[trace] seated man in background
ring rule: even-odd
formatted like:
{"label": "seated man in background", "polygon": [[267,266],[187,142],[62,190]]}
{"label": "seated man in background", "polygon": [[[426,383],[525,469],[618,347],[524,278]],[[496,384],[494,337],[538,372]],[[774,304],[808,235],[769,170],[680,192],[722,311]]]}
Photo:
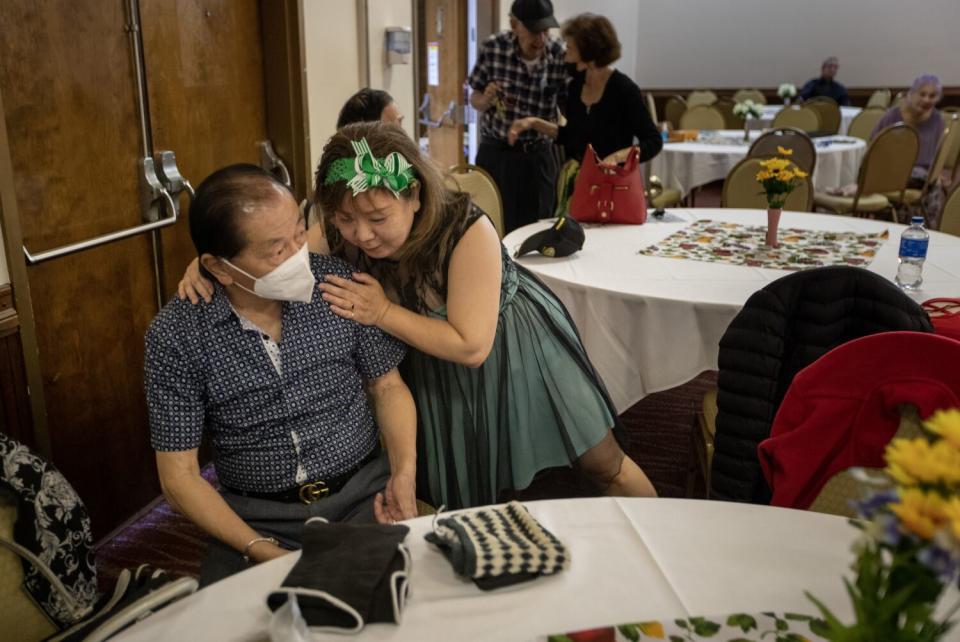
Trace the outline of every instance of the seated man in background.
{"label": "seated man in background", "polygon": [[830,97],[840,105],[845,106],[851,103],[844,85],[834,80],[839,66],[837,57],[832,56],[823,61],[821,69],[821,76],[808,81],[799,92],[799,96],[804,100],[820,96]]}
{"label": "seated man in background", "polygon": [[[317,515],[332,521],[362,520],[390,522],[415,516],[416,417],[412,396],[395,368],[404,355],[404,345],[373,327],[363,326],[334,314],[316,292],[316,280],[332,273],[349,279],[353,270],[339,259],[308,253],[303,218],[291,193],[270,174],[252,165],[234,165],[215,172],[198,187],[190,212],[190,230],[203,270],[216,286],[210,303],[197,305],[175,298],[156,316],[146,335],[145,382],[152,437],[162,489],[169,503],[215,539],[200,571],[204,585],[243,569],[249,561],[266,561],[298,547],[303,521]],[[201,476],[197,451],[204,436],[210,437],[216,471],[223,488],[220,494]],[[381,453],[378,424],[387,449]]]}

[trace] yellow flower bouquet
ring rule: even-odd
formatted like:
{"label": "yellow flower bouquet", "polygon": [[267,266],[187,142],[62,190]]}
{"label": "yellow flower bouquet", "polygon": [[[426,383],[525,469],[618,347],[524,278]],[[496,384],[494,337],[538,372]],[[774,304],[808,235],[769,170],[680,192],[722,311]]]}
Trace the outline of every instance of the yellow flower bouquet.
{"label": "yellow flower bouquet", "polygon": [[792,192],[808,174],[801,169],[788,157],[792,155],[793,150],[778,146],[778,151],[780,155],[760,162],[761,170],[756,174],[756,179],[764,189],[761,193],[765,195],[770,208],[777,209],[782,209],[787,198]]}
{"label": "yellow flower bouquet", "polygon": [[823,635],[832,640],[850,642],[897,640],[916,642],[933,642],[943,637],[952,626],[951,619],[960,608],[958,603],[939,622],[933,614],[945,587],[957,582],[960,565],[960,410],[937,411],[924,425],[929,435],[913,439],[894,439],[885,451],[886,473],[893,486],[873,494],[856,505],[861,519],[850,522],[864,533],[854,545],[856,579],[844,581],[853,604],[856,622],[845,626],[820,602],[808,594],[820,610],[825,620]]}

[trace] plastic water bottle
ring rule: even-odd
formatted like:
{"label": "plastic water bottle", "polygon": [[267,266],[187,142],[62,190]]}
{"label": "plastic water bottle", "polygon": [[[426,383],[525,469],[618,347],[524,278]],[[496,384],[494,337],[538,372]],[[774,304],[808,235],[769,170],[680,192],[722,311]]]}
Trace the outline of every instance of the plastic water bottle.
{"label": "plastic water bottle", "polygon": [[923,225],[925,219],[921,216],[914,216],[911,220],[911,225],[902,233],[899,251],[899,264],[896,279],[897,285],[904,289],[911,290],[918,289],[922,282],[922,268],[927,252],[929,241],[929,235]]}
{"label": "plastic water bottle", "polygon": [[669,136],[669,128],[667,122],[662,122],[660,132],[661,138],[664,143],[668,142]]}

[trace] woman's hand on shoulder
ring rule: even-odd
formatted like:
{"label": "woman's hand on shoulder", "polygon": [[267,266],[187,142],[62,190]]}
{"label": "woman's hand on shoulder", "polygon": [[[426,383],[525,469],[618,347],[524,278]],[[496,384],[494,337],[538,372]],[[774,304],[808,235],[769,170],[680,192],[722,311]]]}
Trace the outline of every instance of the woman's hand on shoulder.
{"label": "woman's hand on shoulder", "polygon": [[214,291],[212,282],[203,277],[200,272],[198,258],[194,258],[188,266],[181,281],[179,282],[177,292],[180,299],[187,299],[193,304],[198,304],[201,298],[206,302],[210,303]]}
{"label": "woman's hand on shoulder", "polygon": [[379,325],[392,305],[379,282],[371,275],[364,273],[353,273],[353,281],[331,274],[324,277],[324,281],[319,284],[323,299],[328,302],[332,311],[339,316],[353,320],[363,325]]}

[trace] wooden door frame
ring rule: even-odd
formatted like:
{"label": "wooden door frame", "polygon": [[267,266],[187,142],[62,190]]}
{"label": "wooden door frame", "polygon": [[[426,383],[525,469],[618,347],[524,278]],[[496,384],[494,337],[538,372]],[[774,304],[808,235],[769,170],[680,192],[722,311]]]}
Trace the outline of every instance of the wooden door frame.
{"label": "wooden door frame", "polygon": [[34,309],[27,271],[26,258],[23,251],[23,239],[17,202],[12,162],[2,92],[0,92],[0,229],[2,229],[8,269],[14,294],[14,303],[19,321],[19,332],[29,393],[34,443],[41,454],[48,459],[53,458],[48,426],[38,342],[36,334]]}

